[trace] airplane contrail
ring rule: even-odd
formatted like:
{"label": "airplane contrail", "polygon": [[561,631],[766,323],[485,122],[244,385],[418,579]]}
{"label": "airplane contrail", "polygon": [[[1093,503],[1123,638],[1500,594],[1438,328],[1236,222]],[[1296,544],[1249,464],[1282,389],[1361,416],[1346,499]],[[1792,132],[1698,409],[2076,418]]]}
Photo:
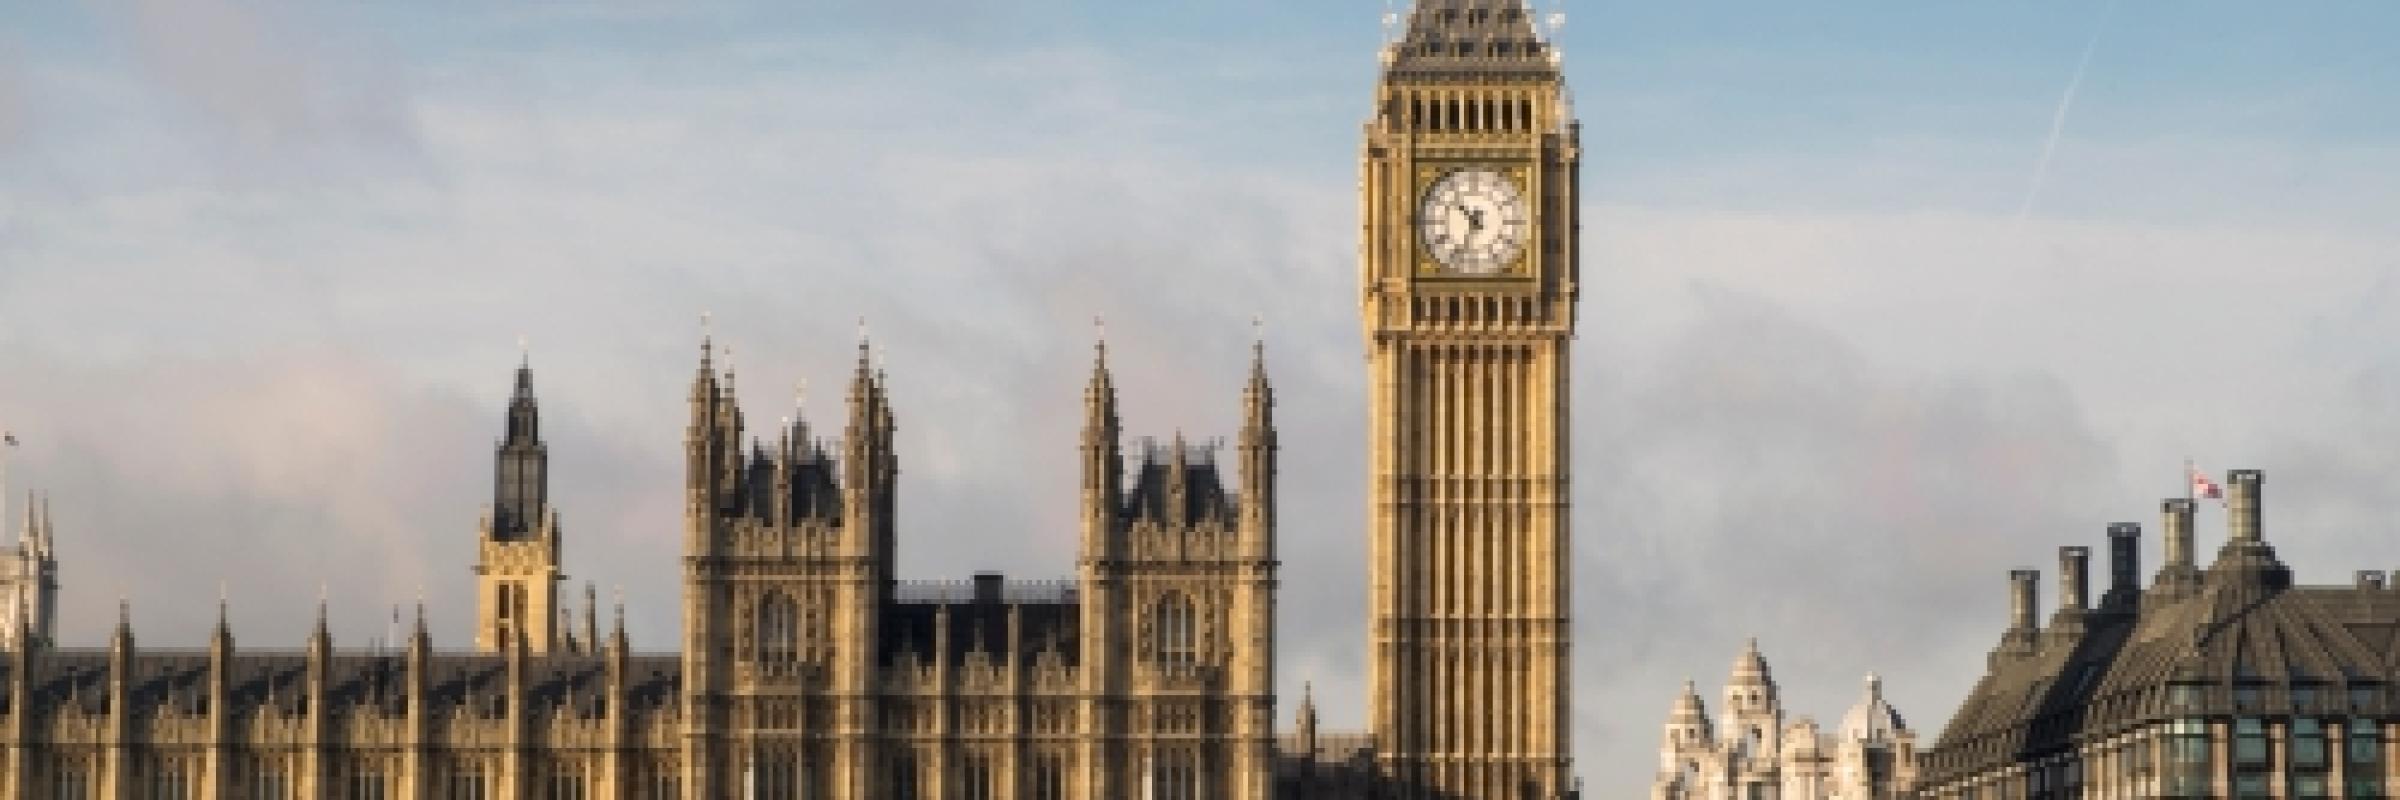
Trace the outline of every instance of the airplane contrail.
{"label": "airplane contrail", "polygon": [[2016,217],[2016,224],[2022,225],[2031,214],[2046,181],[2047,174],[2081,83],[2116,5],[2113,0],[2104,9],[2100,20],[2083,50],[2070,80],[2054,113],[2052,123],[2034,174]]}

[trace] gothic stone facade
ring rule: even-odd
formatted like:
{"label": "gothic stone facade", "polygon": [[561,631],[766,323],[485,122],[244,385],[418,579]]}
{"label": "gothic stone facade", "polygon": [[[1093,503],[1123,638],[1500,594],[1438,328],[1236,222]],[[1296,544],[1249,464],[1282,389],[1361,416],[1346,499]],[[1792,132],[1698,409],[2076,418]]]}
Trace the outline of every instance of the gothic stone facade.
{"label": "gothic stone facade", "polygon": [[124,620],[104,651],[45,648],[22,617],[18,634],[37,642],[4,661],[0,786],[10,798],[289,798],[677,798],[1250,799],[1270,797],[1276,750],[1272,729],[1275,429],[1262,359],[1239,396],[1245,418],[1230,471],[1207,449],[1178,442],[1148,447],[1128,464],[1104,352],[1085,396],[1083,554],[1076,579],[1047,584],[1009,583],[992,574],[955,584],[895,581],[896,415],[862,345],[844,432],[827,442],[796,420],[770,443],[747,439],[732,375],[704,357],[690,392],[685,576],[686,644],[681,653],[629,653],[620,620],[603,640],[587,597],[581,633],[556,613],[560,527],[546,500],[547,474],[530,369],[521,367],[497,461],[495,501],[481,528],[476,650],[435,652],[421,617],[404,647],[392,653],[335,651],[321,619],[301,652],[241,651],[222,622],[204,652],[141,650]]}
{"label": "gothic stone facade", "polygon": [[1408,13],[1408,36],[1387,46],[1363,159],[1362,313],[1370,367],[1370,731],[1347,733],[1273,735],[1276,434],[1263,362],[1251,371],[1231,465],[1179,440],[1128,456],[1104,351],[1083,399],[1080,557],[1073,578],[1056,583],[907,583],[896,577],[898,473],[894,408],[863,347],[839,436],[821,440],[802,419],[750,440],[731,375],[706,348],[688,398],[681,652],[630,654],[621,629],[601,637],[588,590],[579,631],[560,602],[563,526],[547,498],[547,465],[529,371],[521,368],[496,468],[494,504],[480,526],[474,651],[434,652],[421,623],[402,653],[335,652],[321,624],[302,652],[240,652],[222,625],[207,652],[140,651],[124,625],[104,652],[32,647],[4,661],[0,785],[13,797],[92,798],[937,798],[965,800],[1247,800],[1263,797],[1546,800],[1573,795],[1568,756],[1568,380],[1577,288],[1577,132],[1556,57],[1524,0],[1420,0]]}

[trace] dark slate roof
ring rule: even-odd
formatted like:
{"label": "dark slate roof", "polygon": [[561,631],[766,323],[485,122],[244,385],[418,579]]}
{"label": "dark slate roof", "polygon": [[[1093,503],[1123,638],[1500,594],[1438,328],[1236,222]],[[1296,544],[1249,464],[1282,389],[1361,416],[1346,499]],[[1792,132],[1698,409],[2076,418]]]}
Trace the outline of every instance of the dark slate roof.
{"label": "dark slate roof", "polygon": [[1065,665],[1072,667],[1080,662],[1080,601],[1070,591],[1042,598],[1020,591],[998,596],[977,597],[970,591],[958,593],[926,593],[920,585],[916,600],[904,599],[889,606],[882,618],[881,664],[895,665],[904,654],[920,660],[935,655],[939,613],[946,608],[949,630],[947,651],[939,655],[952,666],[963,664],[968,654],[977,651],[1006,656],[1011,608],[1015,610],[1022,628],[1022,657],[1028,661],[1044,651],[1056,651]]}
{"label": "dark slate roof", "polygon": [[[2081,638],[2060,637],[2055,620],[2038,653],[2013,654],[2005,643],[1927,757],[1925,773],[1931,782],[1971,774],[2061,751],[2083,741],[2168,719],[2198,716],[2390,713],[2390,688],[2400,676],[2400,593],[2376,585],[2290,587],[2288,574],[2262,544],[2240,554],[2231,546],[2195,588],[2156,587],[2088,614]],[[2353,689],[2370,689],[2367,708],[2351,708]],[[2171,684],[2198,684],[2188,700],[2169,690]]]}
{"label": "dark slate roof", "polygon": [[[408,680],[406,651],[334,652],[329,663],[328,703],[346,713],[372,708],[392,717],[406,714]],[[205,650],[138,650],[130,660],[132,704],[140,708],[174,707],[188,713],[205,713],[210,686],[210,656]],[[308,658],[304,651],[237,651],[229,667],[231,703],[241,709],[271,708],[288,717],[306,713]],[[42,650],[33,660],[31,698],[38,707],[56,709],[70,702],[89,714],[106,714],[112,661],[107,649]],[[505,713],[507,662],[503,654],[435,653],[429,660],[429,700],[433,708],[496,716]],[[594,653],[527,656],[528,705],[541,709],[565,709],[577,716],[601,717],[606,685],[606,658]],[[630,655],[627,660],[629,701],[636,711],[673,707],[681,687],[681,655]],[[5,669],[12,677],[20,662],[10,658]]]}
{"label": "dark slate roof", "polygon": [[1556,69],[1549,59],[1550,47],[1537,32],[1535,14],[1524,0],[1419,0],[1408,14],[1406,35],[1396,47],[1391,69],[1395,73],[1522,73],[1540,76],[1556,76]]}
{"label": "dark slate roof", "polygon": [[1131,489],[1125,496],[1123,514],[1129,519],[1155,521],[1177,529],[1212,519],[1229,524],[1236,518],[1234,497],[1226,488],[1212,451],[1205,446],[1187,445],[1179,441],[1171,444],[1148,446],[1135,473]]}

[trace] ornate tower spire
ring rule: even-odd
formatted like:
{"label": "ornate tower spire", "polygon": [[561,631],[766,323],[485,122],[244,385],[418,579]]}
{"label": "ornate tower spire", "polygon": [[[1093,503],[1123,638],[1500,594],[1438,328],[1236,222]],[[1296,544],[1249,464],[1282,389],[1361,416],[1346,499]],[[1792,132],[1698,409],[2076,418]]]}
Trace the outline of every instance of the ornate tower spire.
{"label": "ornate tower spire", "polygon": [[553,639],[561,543],[559,516],[547,501],[547,446],[540,434],[540,419],[529,356],[523,356],[515,372],[504,431],[495,453],[494,497],[478,549],[476,646],[485,652],[494,652],[510,633],[521,628],[546,650]]}
{"label": "ornate tower spire", "polygon": [[1122,428],[1118,412],[1117,396],[1107,358],[1107,344],[1104,337],[1095,340],[1093,366],[1085,392],[1085,420],[1082,432],[1082,442],[1085,504],[1094,517],[1088,520],[1086,535],[1087,557],[1102,557],[1096,547],[1103,547],[1116,512],[1121,507],[1123,486]]}
{"label": "ornate tower spire", "polygon": [[502,440],[495,455],[495,491],[490,538],[505,541],[529,539],[541,536],[547,505],[547,463],[546,444],[540,437],[538,404],[533,387],[533,377],[529,361],[522,361],[516,372]]}
{"label": "ornate tower spire", "polygon": [[[1430,795],[1473,797],[1507,785],[1544,798],[1571,792],[1570,580],[1569,387],[1578,280],[1579,133],[1554,53],[1526,0],[1416,0],[1406,14],[1405,34],[1387,47],[1362,150],[1360,292],[1369,392],[1370,715],[1384,777]],[[1490,621],[1464,629],[1445,622],[1459,617]]]}
{"label": "ornate tower spire", "polygon": [[1267,556],[1273,552],[1278,438],[1273,417],[1274,399],[1265,364],[1262,340],[1254,343],[1250,373],[1243,395],[1243,425],[1239,433],[1240,482],[1243,522],[1254,555]]}

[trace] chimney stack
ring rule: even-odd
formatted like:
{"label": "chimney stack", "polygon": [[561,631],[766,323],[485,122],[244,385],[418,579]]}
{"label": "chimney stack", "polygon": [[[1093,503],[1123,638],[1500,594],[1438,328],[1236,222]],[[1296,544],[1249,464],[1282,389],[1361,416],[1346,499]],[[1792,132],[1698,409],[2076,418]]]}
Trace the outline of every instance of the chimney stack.
{"label": "chimney stack", "polygon": [[2162,544],[2164,563],[2156,578],[2156,585],[2173,595],[2197,584],[2199,575],[2194,556],[2193,526],[2195,502],[2188,498],[2173,498],[2162,501]]}
{"label": "chimney stack", "polygon": [[2032,631],[2038,629],[2038,591],[2039,571],[2032,569],[2011,570],[2010,577],[2012,583],[2011,602],[2011,631]]}
{"label": "chimney stack", "polygon": [[2089,548],[2081,546],[2066,546],[2060,548],[2061,588],[2061,611],[2084,611],[2089,605],[2087,571],[2089,556]]}
{"label": "chimney stack", "polygon": [[2263,474],[2256,470],[2236,470],[2229,473],[2227,497],[2230,538],[2233,542],[2252,543],[2263,541],[2261,526],[2261,489]]}
{"label": "chimney stack", "polygon": [[2104,597],[2103,605],[2115,605],[2130,601],[2139,596],[2139,554],[2141,530],[2139,523],[2121,522],[2108,525],[2111,576],[2108,594]]}
{"label": "chimney stack", "polygon": [[2239,587],[2241,592],[2237,599],[2248,599],[2253,591],[2278,591],[2291,586],[2291,571],[2277,559],[2274,548],[2264,541],[2262,519],[2262,494],[2263,474],[2256,470],[2235,470],[2228,474],[2227,500],[2230,534],[2216,561],[2210,568],[2210,581],[2226,580]]}
{"label": "chimney stack", "polygon": [[2039,649],[2039,631],[2037,619],[2039,570],[2019,569],[2010,571],[2010,626],[2004,634],[2000,648],[1994,654],[1995,662],[2001,655],[2018,656],[2031,655]]}
{"label": "chimney stack", "polygon": [[2196,503],[2188,498],[2172,498],[2162,501],[2164,566],[2168,568],[2195,568],[2193,532],[2192,527]]}

